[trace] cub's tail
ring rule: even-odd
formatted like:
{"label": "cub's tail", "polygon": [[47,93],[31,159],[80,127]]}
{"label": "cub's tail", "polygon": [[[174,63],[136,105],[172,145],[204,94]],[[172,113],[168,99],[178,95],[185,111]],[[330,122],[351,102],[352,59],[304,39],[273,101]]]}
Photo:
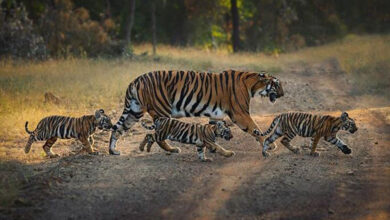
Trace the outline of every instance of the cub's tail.
{"label": "cub's tail", "polygon": [[[141,121],[141,125],[145,128],[149,130],[153,130],[157,127],[156,126],[153,122],[153,121],[146,119],[142,119]],[[152,125],[147,125],[147,123],[150,124]]]}
{"label": "cub's tail", "polygon": [[25,129],[26,131],[30,136],[24,150],[26,154],[29,153],[29,152],[31,148],[31,146],[35,140],[35,138],[34,133],[28,130],[28,122],[26,122],[25,125]]}
{"label": "cub's tail", "polygon": [[28,134],[33,135],[33,132],[28,130],[28,121],[26,121],[25,126],[25,130]]}
{"label": "cub's tail", "polygon": [[275,118],[274,119],[269,128],[266,132],[260,134],[261,136],[265,136],[269,134],[279,122],[280,118],[280,116],[278,116]]}

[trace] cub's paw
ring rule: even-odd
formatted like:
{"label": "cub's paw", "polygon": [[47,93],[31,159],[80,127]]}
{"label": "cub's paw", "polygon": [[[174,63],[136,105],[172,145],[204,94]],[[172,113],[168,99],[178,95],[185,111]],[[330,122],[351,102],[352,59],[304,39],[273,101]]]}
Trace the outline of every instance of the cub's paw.
{"label": "cub's paw", "polygon": [[320,154],[321,153],[315,152],[310,152],[310,155],[314,157],[318,157]]}
{"label": "cub's paw", "polygon": [[260,131],[256,129],[254,129],[253,132],[253,134],[257,135],[255,136],[260,136]]}
{"label": "cub's paw", "polygon": [[90,152],[89,155],[99,155],[99,152],[97,151],[92,151],[94,152]]}
{"label": "cub's paw", "polygon": [[214,161],[210,158],[205,158],[200,160],[202,161],[200,162],[210,162]]}
{"label": "cub's paw", "polygon": [[271,143],[270,145],[269,143],[269,147],[268,150],[273,151],[277,149],[277,145],[275,143]]}
{"label": "cub's paw", "polygon": [[209,152],[212,153],[216,153],[216,148],[212,148],[214,149],[209,149]]}
{"label": "cub's paw", "polygon": [[296,154],[299,154],[300,152],[300,148],[296,147],[294,148],[292,148],[292,152]]}
{"label": "cub's paw", "polygon": [[50,157],[48,158],[57,158],[61,156],[58,154],[51,154],[46,156]]}
{"label": "cub's paw", "polygon": [[181,151],[181,149],[177,147],[173,148],[170,152],[175,153],[180,153]]}
{"label": "cub's paw", "polygon": [[262,151],[262,154],[264,158],[267,158],[272,155],[270,153],[266,151]]}
{"label": "cub's paw", "polygon": [[224,154],[225,157],[230,157],[235,155],[235,152],[233,151],[226,151]]}
{"label": "cub's paw", "polygon": [[139,149],[142,153],[144,150],[144,146],[139,146]]}

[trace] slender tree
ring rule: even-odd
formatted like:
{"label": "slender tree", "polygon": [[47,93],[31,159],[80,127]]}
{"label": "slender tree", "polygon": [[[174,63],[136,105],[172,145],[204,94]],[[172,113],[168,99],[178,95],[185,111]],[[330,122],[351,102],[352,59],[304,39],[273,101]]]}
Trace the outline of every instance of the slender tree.
{"label": "slender tree", "polygon": [[153,52],[153,56],[157,55],[156,54],[156,42],[157,44],[156,35],[156,4],[155,0],[152,0],[152,11],[151,15],[152,21],[152,36]]}
{"label": "slender tree", "polygon": [[231,11],[233,28],[232,33],[232,39],[233,51],[236,52],[240,49],[239,40],[239,17],[237,5],[237,0],[231,0]]}
{"label": "slender tree", "polygon": [[129,0],[129,13],[127,21],[126,38],[125,37],[126,42],[126,46],[127,45],[131,44],[131,33],[134,23],[135,5],[135,0]]}

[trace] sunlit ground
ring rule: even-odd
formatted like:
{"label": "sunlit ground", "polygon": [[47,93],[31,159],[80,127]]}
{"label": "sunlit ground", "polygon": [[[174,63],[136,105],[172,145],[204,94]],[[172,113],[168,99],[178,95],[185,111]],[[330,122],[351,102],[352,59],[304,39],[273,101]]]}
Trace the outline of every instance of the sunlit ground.
{"label": "sunlit ground", "polygon": [[[27,136],[24,130],[24,121],[29,121],[31,130],[42,117],[55,114],[78,116],[91,113],[98,108],[103,108],[107,111],[116,109],[123,102],[124,92],[129,82],[138,75],[149,71],[175,69],[206,71],[220,71],[224,69],[234,69],[258,71],[267,70],[274,74],[278,74],[290,64],[299,62],[303,63],[318,62],[328,59],[337,59],[345,73],[354,75],[358,84],[372,92],[379,92],[386,91],[389,79],[387,72],[390,68],[390,36],[355,36],[351,35],[342,40],[328,45],[300,50],[294,53],[265,55],[260,53],[248,53],[230,54],[225,51],[207,51],[194,48],[179,48],[161,45],[157,49],[157,57],[153,58],[151,54],[151,45],[139,45],[135,47],[136,58],[130,59],[126,58],[116,59],[82,59],[52,60],[41,62],[35,62],[4,60],[0,61],[0,140],[5,141]],[[61,98],[62,104],[56,105],[44,102],[44,92],[50,92]],[[0,157],[4,156],[1,152],[7,151],[0,145]]]}

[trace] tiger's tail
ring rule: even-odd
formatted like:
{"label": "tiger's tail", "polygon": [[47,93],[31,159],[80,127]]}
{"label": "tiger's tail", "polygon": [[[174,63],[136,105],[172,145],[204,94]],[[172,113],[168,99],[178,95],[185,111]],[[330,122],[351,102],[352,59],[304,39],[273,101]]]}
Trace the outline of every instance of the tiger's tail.
{"label": "tiger's tail", "polygon": [[25,130],[28,134],[33,135],[33,132],[28,130],[28,121],[26,121],[25,126]]}
{"label": "tiger's tail", "polygon": [[265,136],[269,134],[279,122],[280,120],[280,115],[275,118],[274,119],[269,128],[266,132],[260,134],[261,136]]}
{"label": "tiger's tail", "polygon": [[[145,128],[149,130],[153,130],[157,127],[156,126],[151,120],[146,119],[142,119],[141,121],[141,125]],[[151,125],[147,125],[147,123],[149,124],[153,124]]]}
{"label": "tiger's tail", "polygon": [[26,131],[30,136],[24,150],[26,154],[29,153],[30,150],[32,145],[35,140],[35,138],[34,133],[28,130],[28,121],[26,121],[25,125],[25,129]]}

